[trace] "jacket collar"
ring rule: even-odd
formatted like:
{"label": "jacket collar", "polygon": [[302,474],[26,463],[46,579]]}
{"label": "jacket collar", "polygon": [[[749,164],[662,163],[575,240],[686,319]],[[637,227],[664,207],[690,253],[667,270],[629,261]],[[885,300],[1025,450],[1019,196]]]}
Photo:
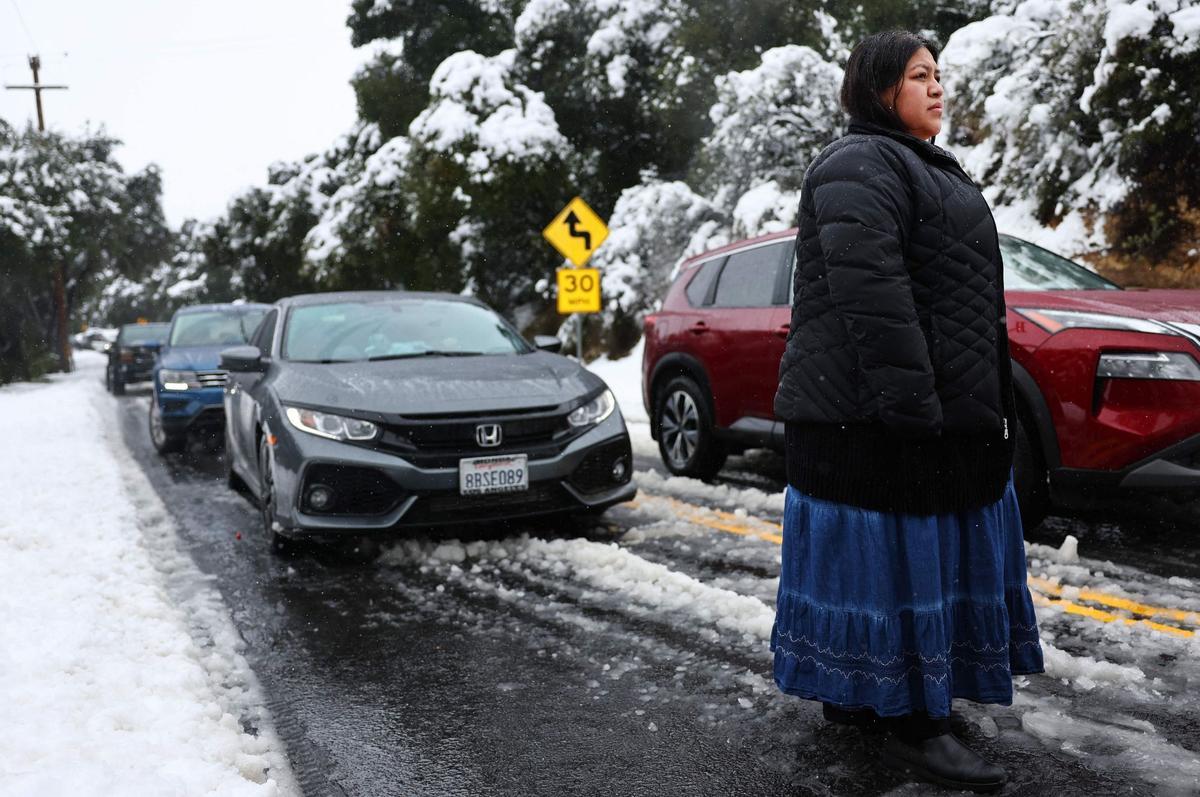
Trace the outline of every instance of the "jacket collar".
{"label": "jacket collar", "polygon": [[852,119],[848,129],[848,133],[886,136],[910,148],[924,159],[955,171],[969,182],[975,184],[951,153],[926,140],[920,139],[910,134],[860,119]]}

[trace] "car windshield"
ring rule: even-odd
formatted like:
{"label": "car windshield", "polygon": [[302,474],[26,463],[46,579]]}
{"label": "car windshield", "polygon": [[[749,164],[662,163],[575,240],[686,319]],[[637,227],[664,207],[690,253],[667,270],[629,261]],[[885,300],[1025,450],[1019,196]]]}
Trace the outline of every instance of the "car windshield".
{"label": "car windshield", "polygon": [[288,316],[283,353],[288,360],[315,362],[349,362],[427,356],[458,356],[525,353],[531,350],[518,333],[491,310],[465,302],[418,299],[391,299],[380,301],[356,301],[294,307]]}
{"label": "car windshield", "polygon": [[1000,236],[1000,245],[1003,257],[1006,288],[1012,290],[1122,290],[1119,286],[1090,271],[1081,265],[1026,241],[1008,236]]}
{"label": "car windshield", "polygon": [[161,342],[166,336],[168,324],[136,324],[123,327],[120,335],[121,343],[129,345],[135,345]]}
{"label": "car windshield", "polygon": [[171,347],[206,346],[229,346],[248,342],[265,314],[265,310],[257,309],[236,311],[232,310],[216,310],[182,314],[175,319],[171,330],[170,343]]}

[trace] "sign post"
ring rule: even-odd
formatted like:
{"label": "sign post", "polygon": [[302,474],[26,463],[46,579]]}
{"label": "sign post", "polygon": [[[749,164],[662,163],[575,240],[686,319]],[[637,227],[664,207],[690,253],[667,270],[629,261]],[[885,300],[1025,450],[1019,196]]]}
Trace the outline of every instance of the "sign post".
{"label": "sign post", "polygon": [[583,362],[584,315],[601,312],[600,275],[598,269],[582,268],[608,235],[608,227],[580,197],[575,197],[551,222],[543,231],[544,237],[559,253],[573,264],[575,268],[562,268],[557,271],[557,310],[562,315],[575,314],[577,318],[577,354],[579,361]]}

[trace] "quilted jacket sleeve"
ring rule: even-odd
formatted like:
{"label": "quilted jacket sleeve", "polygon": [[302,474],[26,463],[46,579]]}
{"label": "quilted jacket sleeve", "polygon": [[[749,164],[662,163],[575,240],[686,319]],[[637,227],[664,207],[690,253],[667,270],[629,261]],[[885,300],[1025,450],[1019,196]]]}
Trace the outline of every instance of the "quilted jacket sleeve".
{"label": "quilted jacket sleeve", "polygon": [[809,176],[820,244],[830,296],[849,333],[865,382],[876,399],[880,421],[907,438],[939,435],[943,417],[926,340],[919,325],[904,255],[904,240],[910,219],[912,203],[900,158],[881,144],[869,141],[849,145],[834,153]]}

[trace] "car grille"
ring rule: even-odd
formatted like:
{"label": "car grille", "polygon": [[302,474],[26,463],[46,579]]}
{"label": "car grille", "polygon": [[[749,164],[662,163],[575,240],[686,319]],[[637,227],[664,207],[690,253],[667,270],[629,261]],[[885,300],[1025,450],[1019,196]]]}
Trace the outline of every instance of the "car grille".
{"label": "car grille", "polygon": [[227,374],[223,371],[201,371],[197,373],[197,378],[201,387],[224,387],[227,381]]}
{"label": "car grille", "polygon": [[532,484],[528,491],[487,495],[464,496],[453,493],[435,494],[420,497],[400,521],[402,525],[411,526],[434,525],[451,522],[455,523],[496,521],[505,518],[548,513],[576,508],[578,504],[556,483]]}
{"label": "car grille", "polygon": [[[568,443],[583,431],[567,424],[566,413],[558,407],[515,413],[465,417],[451,416],[409,418],[401,422],[384,424],[381,436],[372,444],[377,449],[401,456],[416,466],[426,468],[443,468],[456,467],[460,458],[523,453],[534,459],[553,457],[562,451]],[[476,427],[482,424],[495,424],[501,427],[502,443],[495,447],[481,447],[476,440]]]}

